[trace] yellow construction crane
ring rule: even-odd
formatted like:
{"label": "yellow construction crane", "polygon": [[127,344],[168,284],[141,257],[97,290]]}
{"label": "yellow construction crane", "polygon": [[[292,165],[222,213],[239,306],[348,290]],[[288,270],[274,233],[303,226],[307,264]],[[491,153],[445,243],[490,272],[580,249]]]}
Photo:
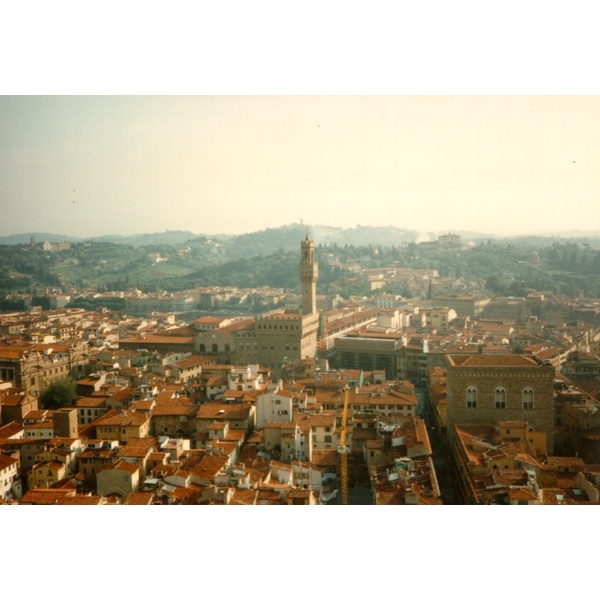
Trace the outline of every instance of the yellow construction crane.
{"label": "yellow construction crane", "polygon": [[348,410],[348,401],[349,395],[347,387],[344,391],[344,401],[340,437],[340,442],[338,446],[338,451],[341,460],[340,481],[342,504],[347,505],[348,503],[348,459],[349,449],[346,444],[346,426]]}

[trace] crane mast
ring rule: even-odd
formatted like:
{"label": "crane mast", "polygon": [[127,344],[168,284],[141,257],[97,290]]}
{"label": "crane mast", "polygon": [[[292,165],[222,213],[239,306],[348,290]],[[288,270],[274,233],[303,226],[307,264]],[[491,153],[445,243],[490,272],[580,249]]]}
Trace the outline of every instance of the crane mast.
{"label": "crane mast", "polygon": [[348,457],[349,449],[346,444],[346,427],[348,408],[348,391],[347,387],[344,391],[344,401],[340,437],[340,442],[338,446],[338,452],[340,455],[341,464],[340,465],[340,482],[342,502],[343,506],[348,504]]}

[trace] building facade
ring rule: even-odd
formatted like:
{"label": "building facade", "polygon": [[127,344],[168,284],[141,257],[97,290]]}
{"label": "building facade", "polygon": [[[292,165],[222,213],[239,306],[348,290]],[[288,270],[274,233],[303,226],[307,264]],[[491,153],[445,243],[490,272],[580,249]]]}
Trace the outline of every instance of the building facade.
{"label": "building facade", "polygon": [[401,333],[370,333],[366,331],[359,331],[340,336],[335,339],[335,356],[333,360],[335,368],[350,369],[359,369],[365,371],[372,371],[381,370],[385,371],[386,379],[393,380],[398,378],[399,370],[398,352],[403,346],[403,338]]}
{"label": "building facade", "polygon": [[318,277],[318,265],[315,259],[314,242],[307,237],[301,243],[300,278],[302,289],[302,308],[300,313],[294,312],[273,312],[256,319],[255,328],[257,352],[257,357],[260,364],[280,372],[285,364],[291,361],[315,357],[317,352],[319,328],[319,314],[316,307],[316,284]]}
{"label": "building facade", "polygon": [[258,362],[262,365],[276,370],[281,368],[283,364],[295,360],[315,357],[317,349],[317,343],[319,324],[319,317],[317,313],[303,315],[296,313],[275,313],[256,319],[256,336],[258,351]]}
{"label": "building facade", "polygon": [[80,378],[89,371],[89,356],[86,342],[75,342],[70,344],[6,344],[0,345],[0,379],[27,393],[38,395],[54,380],[67,377]]}
{"label": "building facade", "polygon": [[552,453],[554,440],[554,384],[555,370],[528,356],[508,354],[504,355],[447,355],[447,424],[449,437],[451,438],[453,426],[460,424],[473,424],[490,425],[500,421],[524,421],[536,430],[545,432],[547,437],[547,452]]}

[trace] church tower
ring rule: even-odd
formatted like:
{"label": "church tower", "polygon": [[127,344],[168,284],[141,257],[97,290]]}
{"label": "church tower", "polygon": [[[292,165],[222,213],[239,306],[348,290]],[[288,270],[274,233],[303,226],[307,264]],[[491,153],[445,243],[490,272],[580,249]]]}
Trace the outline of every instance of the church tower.
{"label": "church tower", "polygon": [[307,232],[305,240],[301,242],[300,280],[302,287],[302,314],[314,314],[317,312],[316,305],[316,284],[318,277],[318,265],[315,260],[314,249],[314,241],[310,240]]}

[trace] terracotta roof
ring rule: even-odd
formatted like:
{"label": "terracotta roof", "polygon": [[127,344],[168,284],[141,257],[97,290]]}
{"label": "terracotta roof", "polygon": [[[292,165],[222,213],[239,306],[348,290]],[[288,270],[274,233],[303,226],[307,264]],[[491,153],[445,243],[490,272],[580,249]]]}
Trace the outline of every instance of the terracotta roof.
{"label": "terracotta roof", "polygon": [[310,425],[312,427],[335,427],[336,417],[335,412],[332,411],[326,414],[309,414],[299,413],[294,416],[294,422],[301,426],[304,424]]}
{"label": "terracotta roof", "polygon": [[116,408],[115,411],[110,412],[96,420],[93,424],[97,427],[108,426],[117,426],[121,427],[132,426],[139,426],[145,424],[148,420],[148,415],[143,412],[123,412]]}
{"label": "terracotta roof", "polygon": [[571,468],[581,470],[585,466],[585,462],[582,458],[578,457],[567,457],[549,456],[545,462],[545,464],[551,467],[560,468]]}
{"label": "terracotta roof", "polygon": [[20,434],[25,431],[24,426],[19,422],[13,421],[1,427],[0,428],[0,439],[8,439]]}
{"label": "terracotta roof", "polygon": [[182,344],[192,344],[194,341],[194,336],[188,336],[164,335],[154,334],[148,334],[143,336],[139,336],[122,339],[119,343],[150,344],[148,345],[157,344],[161,344],[166,345],[171,344],[175,345]]}
{"label": "terracotta roof", "polygon": [[312,490],[306,489],[291,489],[287,495],[288,498],[309,499],[313,494]]}
{"label": "terracotta roof", "polygon": [[78,408],[101,408],[106,407],[107,399],[105,396],[92,397],[88,396],[83,396],[78,399],[74,405]]}
{"label": "terracotta roof", "polygon": [[254,328],[254,324],[255,320],[254,317],[230,324],[220,328],[218,331],[228,333],[234,333],[241,330],[249,329]]}
{"label": "terracotta roof", "polygon": [[132,410],[137,411],[144,411],[151,412],[155,404],[154,400],[140,400],[132,403],[131,406]]}
{"label": "terracotta roof", "polygon": [[0,470],[2,470],[13,465],[14,465],[18,464],[18,460],[10,457],[3,454],[0,454]]}
{"label": "terracotta roof", "polygon": [[37,400],[37,398],[29,394],[13,393],[2,393],[0,390],[0,404],[7,406],[19,406],[26,402],[30,402],[33,400]]}
{"label": "terracotta roof", "polygon": [[152,413],[152,417],[167,416],[184,416],[193,417],[196,413],[198,409],[198,406],[177,406],[168,405],[164,406],[157,406],[153,409]]}
{"label": "terracotta roof", "polygon": [[233,404],[233,405],[217,403],[210,403],[201,405],[195,417],[199,419],[226,420],[247,419],[251,413],[251,406],[240,404]]}
{"label": "terracotta roof", "polygon": [[71,489],[60,488],[56,489],[46,488],[39,488],[37,489],[27,491],[21,500],[21,503],[27,504],[31,503],[32,504],[47,505],[56,504],[57,500],[62,497],[75,495],[75,491]]}
{"label": "terracotta roof", "polygon": [[100,505],[102,502],[102,498],[96,495],[90,496],[79,494],[72,496],[62,496],[56,500],[55,504],[64,506],[67,505],[78,505],[82,506],[89,505]]}
{"label": "terracotta roof", "polygon": [[280,493],[274,490],[268,489],[259,489],[255,504],[260,505],[278,505],[283,504]]}
{"label": "terracotta roof", "polygon": [[318,449],[314,449],[312,453],[312,459],[311,464],[312,464],[320,468],[336,466],[338,465],[340,460],[338,452],[336,450]]}
{"label": "terracotta roof", "polygon": [[508,367],[512,368],[517,367],[540,367],[539,363],[528,356],[511,354],[492,355],[476,354],[469,354],[465,355],[450,355],[449,357],[455,366],[478,367]]}
{"label": "terracotta roof", "polygon": [[140,470],[137,464],[129,462],[123,459],[122,459],[101,468],[98,472],[111,470],[115,470],[124,471],[132,474]]}
{"label": "terracotta roof", "polygon": [[189,357],[173,363],[173,365],[181,369],[189,368],[194,367],[201,366],[212,361],[212,357],[198,355]]}
{"label": "terracotta roof", "polygon": [[205,477],[212,480],[227,463],[229,460],[229,456],[218,456],[210,454],[204,454],[196,466],[191,469],[191,473],[196,476]]}
{"label": "terracotta roof", "polygon": [[257,497],[259,492],[255,489],[235,489],[234,493],[230,501],[230,504],[247,505],[252,505],[256,504]]}
{"label": "terracotta roof", "polygon": [[217,324],[221,323],[227,319],[221,317],[209,316],[203,316],[194,320],[193,322],[202,324],[203,323],[213,324]]}

